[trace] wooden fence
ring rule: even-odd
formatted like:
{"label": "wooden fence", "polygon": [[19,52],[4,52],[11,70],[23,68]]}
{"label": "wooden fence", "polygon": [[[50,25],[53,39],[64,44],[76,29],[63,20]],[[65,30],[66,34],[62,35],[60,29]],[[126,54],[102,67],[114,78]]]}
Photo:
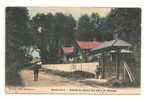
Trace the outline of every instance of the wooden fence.
{"label": "wooden fence", "polygon": [[67,72],[80,71],[89,72],[95,74],[96,69],[96,65],[98,65],[98,63],[96,62],[92,63],[81,63],[67,64],[46,64],[42,66],[42,68],[54,70],[64,71]]}

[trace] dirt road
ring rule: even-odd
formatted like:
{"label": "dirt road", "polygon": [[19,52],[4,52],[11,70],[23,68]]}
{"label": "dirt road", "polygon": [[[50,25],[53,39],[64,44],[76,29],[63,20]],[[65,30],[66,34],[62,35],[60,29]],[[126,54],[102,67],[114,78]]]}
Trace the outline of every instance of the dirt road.
{"label": "dirt road", "polygon": [[111,88],[100,85],[99,84],[100,82],[104,82],[103,83],[107,80],[100,80],[100,81],[93,78],[87,79],[73,80],[63,77],[56,75],[51,74],[43,72],[40,72],[39,76],[39,80],[37,81],[33,81],[33,72],[30,70],[24,70],[20,72],[20,76],[21,76],[25,85],[24,87],[6,87],[6,92],[9,93],[45,93],[54,94],[52,93],[61,94],[95,94],[138,94],[140,93],[140,89],[138,88]]}

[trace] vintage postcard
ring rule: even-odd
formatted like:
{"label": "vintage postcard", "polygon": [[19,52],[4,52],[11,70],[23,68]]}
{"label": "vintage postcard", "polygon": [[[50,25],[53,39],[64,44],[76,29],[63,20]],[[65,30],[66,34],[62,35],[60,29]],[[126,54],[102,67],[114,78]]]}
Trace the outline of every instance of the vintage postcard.
{"label": "vintage postcard", "polygon": [[141,78],[141,35],[141,8],[108,8],[86,7],[5,7],[6,35],[6,51],[5,80],[5,89],[6,93],[10,93],[14,94],[21,93],[32,94],[30,93],[44,94],[99,94],[140,94]]}

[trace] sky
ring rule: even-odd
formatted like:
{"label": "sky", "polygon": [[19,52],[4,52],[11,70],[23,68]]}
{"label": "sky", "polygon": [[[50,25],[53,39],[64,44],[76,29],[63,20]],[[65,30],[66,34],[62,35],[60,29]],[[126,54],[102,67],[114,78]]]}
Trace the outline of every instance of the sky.
{"label": "sky", "polygon": [[38,13],[45,13],[45,14],[50,12],[54,14],[58,12],[61,12],[67,15],[67,14],[71,14],[76,18],[74,19],[78,19],[81,15],[88,14],[89,15],[94,12],[99,14],[101,17],[105,17],[111,10],[111,8],[102,8],[88,7],[26,7],[28,8],[30,17],[32,17],[36,15]]}

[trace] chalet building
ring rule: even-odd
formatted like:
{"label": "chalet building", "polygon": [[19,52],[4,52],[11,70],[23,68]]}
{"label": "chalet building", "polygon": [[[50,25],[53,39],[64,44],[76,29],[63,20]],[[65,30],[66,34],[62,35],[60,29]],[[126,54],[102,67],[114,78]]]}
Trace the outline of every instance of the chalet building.
{"label": "chalet building", "polygon": [[88,56],[87,56],[89,53],[91,49],[96,48],[96,47],[101,45],[102,43],[103,42],[91,41],[75,41],[74,45],[75,49],[75,53],[80,61],[83,62],[87,62],[88,60],[87,61]]}
{"label": "chalet building", "polygon": [[74,55],[74,48],[72,47],[63,47],[62,50],[63,62],[66,63],[73,62],[74,58],[73,59]]}
{"label": "chalet building", "polygon": [[98,46],[102,44],[102,42],[90,41],[80,41],[76,40],[78,41],[74,41],[71,47],[64,47],[61,49],[62,53],[60,54],[62,54],[64,63],[75,62],[87,62],[88,61],[87,58],[88,58],[87,55],[88,55],[90,50],[97,47]]}

